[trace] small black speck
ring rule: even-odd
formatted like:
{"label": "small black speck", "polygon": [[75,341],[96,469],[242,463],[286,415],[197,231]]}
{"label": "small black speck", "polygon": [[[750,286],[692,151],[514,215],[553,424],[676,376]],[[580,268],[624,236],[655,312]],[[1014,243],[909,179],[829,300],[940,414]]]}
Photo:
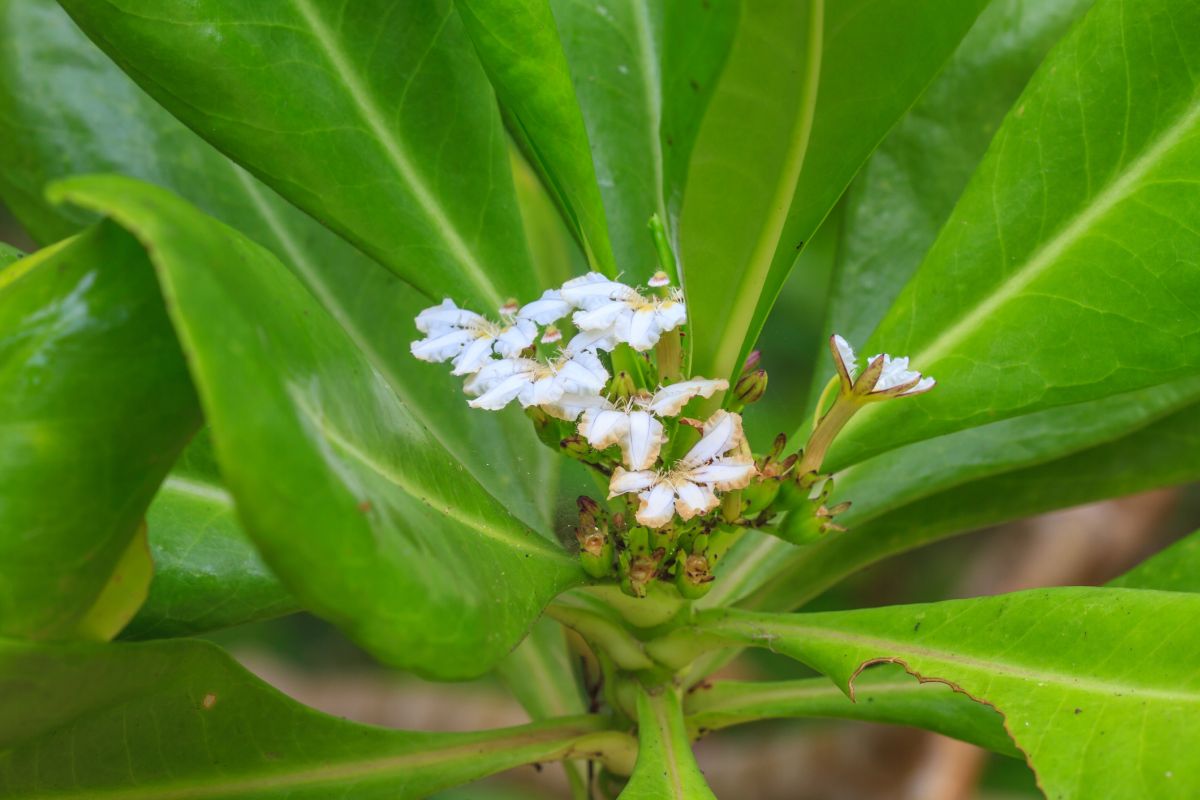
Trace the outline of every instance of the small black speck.
{"label": "small black speck", "polygon": [[795,247],[795,251],[800,251],[804,245],[804,241],[800,241]]}
{"label": "small black speck", "polygon": [[689,85],[693,90],[698,92],[701,88],[699,83],[694,79],[689,79]]}
{"label": "small black speck", "polygon": [[921,625],[921,622],[918,622],[914,625],[913,630],[914,632],[918,631]]}
{"label": "small black speck", "polygon": [[1078,715],[1082,713],[1082,709],[1080,708],[1075,708],[1074,711],[1074,715]]}

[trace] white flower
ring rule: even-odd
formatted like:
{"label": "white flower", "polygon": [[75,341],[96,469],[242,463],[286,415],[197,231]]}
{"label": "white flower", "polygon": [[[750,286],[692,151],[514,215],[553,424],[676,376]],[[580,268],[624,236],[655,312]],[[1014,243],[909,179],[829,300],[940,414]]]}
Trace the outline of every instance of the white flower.
{"label": "white flower", "polygon": [[852,348],[843,337],[835,334],[831,339],[831,347],[837,369],[845,385],[853,388],[857,393],[872,396],[902,397],[919,394],[929,390],[935,386],[936,382],[932,377],[923,377],[919,372],[909,369],[909,357],[894,358],[887,354],[877,354],[866,361],[871,366],[877,359],[882,358],[882,366],[873,385],[860,387],[855,384],[858,374],[857,358]]}
{"label": "white flower", "polygon": [[571,303],[563,299],[559,291],[551,289],[544,292],[542,297],[523,306],[516,313],[517,319],[526,319],[541,325],[549,325],[566,316],[574,308]]}
{"label": "white flower", "polygon": [[504,323],[496,323],[472,311],[458,308],[453,301],[447,299],[440,305],[423,310],[416,318],[416,326],[420,332],[427,334],[426,338],[412,343],[411,352],[417,359],[433,362],[453,361],[455,375],[468,375],[476,372],[496,354],[505,357],[514,356],[533,344],[537,331],[536,325],[528,320],[517,319]]}
{"label": "white flower", "polygon": [[662,333],[672,330],[686,322],[686,308],[680,290],[672,289],[666,298],[645,296],[633,288],[594,272],[564,283],[560,291],[561,299],[580,309],[571,318],[582,332],[594,334],[594,346],[603,347],[610,343],[626,342],[637,351],[645,351],[656,345]]}
{"label": "white flower", "polygon": [[683,521],[708,512],[719,506],[720,501],[715,492],[739,489],[748,485],[756,472],[753,457],[744,451],[744,440],[740,416],[723,410],[715,413],[705,424],[703,438],[668,471],[658,472],[650,470],[630,471],[618,466],[611,477],[609,498],[636,491],[641,502],[635,516],[640,524],[655,528],[665,526],[677,513]]}
{"label": "white flower", "polygon": [[584,406],[578,429],[592,447],[601,450],[616,444],[620,446],[623,459],[627,467],[634,470],[647,470],[656,460],[666,439],[663,427],[656,417],[670,417],[678,415],[689,400],[696,396],[711,397],[715,391],[728,389],[728,381],[697,378],[663,387],[653,394],[643,393],[617,403],[604,400],[598,405]]}
{"label": "white flower", "polygon": [[472,407],[499,411],[516,398],[523,407],[540,406],[555,408],[566,395],[590,396],[599,394],[610,377],[594,352],[573,353],[565,351],[549,362],[525,358],[508,358],[489,362],[469,379],[464,388],[467,393],[476,397],[468,403]]}

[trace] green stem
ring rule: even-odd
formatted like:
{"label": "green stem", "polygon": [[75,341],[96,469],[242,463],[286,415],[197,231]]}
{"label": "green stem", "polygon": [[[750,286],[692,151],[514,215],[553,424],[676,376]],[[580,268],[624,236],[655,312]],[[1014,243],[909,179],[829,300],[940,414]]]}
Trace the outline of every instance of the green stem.
{"label": "green stem", "polygon": [[622,626],[598,612],[556,601],[546,609],[547,615],[580,634],[593,647],[609,655],[617,666],[624,670],[635,671],[653,669],[656,665],[646,654],[643,643],[631,634]]}
{"label": "green stem", "polygon": [[796,469],[796,474],[802,476],[819,470],[825,455],[836,436],[845,425],[862,406],[855,397],[842,394],[837,399],[826,415],[821,418],[805,446],[802,457]]}
{"label": "green stem", "polygon": [[828,399],[829,393],[840,384],[840,376],[835,374],[826,384],[821,393],[816,404],[812,421],[812,430],[816,430],[821,420],[824,408]]}
{"label": "green stem", "polygon": [[677,262],[663,223],[659,216],[656,212],[649,220],[648,225],[654,244],[661,269],[669,276],[678,281],[678,269]]}

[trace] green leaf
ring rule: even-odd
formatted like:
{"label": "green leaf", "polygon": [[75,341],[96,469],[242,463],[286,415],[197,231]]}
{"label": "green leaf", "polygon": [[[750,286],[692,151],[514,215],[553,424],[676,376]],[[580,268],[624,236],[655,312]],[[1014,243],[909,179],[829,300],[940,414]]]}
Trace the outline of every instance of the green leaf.
{"label": "green leaf", "polygon": [[576,561],[522,524],[454,462],[370,363],[290,273],[267,251],[162,190],[127,179],[101,175],[56,183],[53,196],[110,214],[147,242],[198,387],[225,482],[238,503],[239,515],[270,567],[309,609],[330,619],[381,660],[437,678],[463,678],[485,673],[521,639],[543,607],[557,593],[582,579]]}
{"label": "green leaf", "polygon": [[352,800],[424,798],[435,791],[526,763],[562,758],[586,750],[602,725],[600,717],[576,718],[476,733],[428,733],[392,730],[351,723],[308,709],[257,679],[214,645],[186,640],[114,645],[36,645],[0,640],[0,696],[5,697],[0,723],[0,797],[95,800],[210,800],[343,797]]}
{"label": "green leaf", "polygon": [[147,528],[144,523],[138,527],[126,548],[117,561],[107,581],[94,602],[77,625],[77,633],[81,639],[107,642],[125,627],[138,611],[147,598],[155,567],[147,538]]}
{"label": "green leaf", "polygon": [[973,701],[940,682],[918,682],[897,665],[881,665],[864,672],[856,681],[855,702],[850,702],[842,690],[825,678],[813,678],[784,681],[719,681],[699,686],[686,695],[684,705],[689,729],[697,735],[763,719],[823,717],[910,726],[929,730],[1011,756],[1019,755],[1003,726],[1003,717],[990,707]]}
{"label": "green leaf", "polygon": [[237,520],[233,498],[220,481],[209,437],[203,433],[191,444],[163,484],[146,514],[155,572],[147,600],[131,623],[120,632],[123,639],[143,639],[192,635],[253,621],[268,619],[299,610],[298,602],[264,563]]}
{"label": "green leaf", "polygon": [[[128,575],[126,556],[155,490],[201,420],[197,401],[151,267],[137,241],[115,226],[105,225],[20,260],[0,273],[0,483],[5,488],[0,511],[0,628],[4,635],[57,640],[83,634],[98,639],[114,635],[126,621],[146,583]],[[129,576],[133,597],[105,591],[117,572]],[[102,597],[118,606],[91,610]]]}
{"label": "green leaf", "polygon": [[586,130],[548,0],[524,0],[502,4],[474,0],[454,0],[461,20],[508,116],[510,128],[530,160],[546,178],[546,184],[565,213],[594,268],[613,276],[617,271],[610,244],[605,216]]}
{"label": "green leaf", "polygon": [[681,258],[685,272],[696,371],[719,378],[733,374],[755,339],[799,251],[831,209],[861,164],[945,63],[983,5],[982,0],[941,0],[914,5],[903,0],[837,2],[777,0],[747,4],[729,59],[697,138],[680,222]]}
{"label": "green leaf", "polygon": [[642,283],[658,269],[656,252],[646,226],[652,214],[657,214],[672,231],[686,180],[689,159],[702,114],[713,91],[736,29],[740,3],[706,3],[701,0],[618,0],[598,4],[581,0],[550,0],[589,137],[617,264],[628,283]]}
{"label": "green leaf", "polygon": [[360,0],[335,7],[309,0],[267,5],[247,0],[205,0],[166,7],[156,0],[105,3],[65,0],[62,4],[86,33],[168,110],[272,187],[432,297],[450,296],[483,312],[493,311],[509,296],[528,295],[533,276],[514,198],[506,145],[491,89],[449,0],[415,3],[398,0]]}
{"label": "green leaf", "polygon": [[15,262],[25,256],[22,252],[16,248],[3,242],[0,242],[0,270]]}
{"label": "green leaf", "polygon": [[[993,0],[982,12],[948,64],[905,117],[880,145],[846,193],[846,211],[826,318],[826,330],[840,333],[852,343],[865,342],[921,262],[979,163],[997,129],[1050,47],[1094,0],[1049,0],[1032,4],[1019,0]],[[834,374],[827,346],[822,342],[820,361],[824,375]],[[821,375],[814,388],[818,393],[824,381]]]}
{"label": "green leaf", "polygon": [[1108,586],[1121,588],[1151,589],[1182,592],[1200,592],[1200,534],[1194,532],[1174,543],[1128,572],[1110,582]]}
{"label": "green leaf", "polygon": [[690,740],[683,716],[679,697],[673,688],[660,689],[655,694],[639,686],[637,700],[639,749],[634,770],[627,785],[619,796],[620,800],[715,800],[715,796],[707,785],[692,753]]}
{"label": "green leaf", "polygon": [[680,632],[680,637],[712,636],[709,646],[731,643],[761,646],[799,660],[835,679],[854,700],[854,681],[865,666],[892,660],[923,680],[938,680],[998,710],[1005,718],[1005,726],[1035,772],[1041,789],[1052,798],[1138,797],[1187,798],[1200,793],[1200,763],[1193,757],[1200,740],[1194,716],[1200,712],[1200,677],[1193,665],[1200,652],[1200,636],[1193,623],[1200,610],[1200,597],[1191,594],[1120,589],[1064,588],[939,603],[817,614],[775,615],[716,610],[693,630]]}
{"label": "green leaf", "polygon": [[[0,149],[0,194],[34,236],[45,243],[65,238],[95,219],[89,211],[46,203],[42,189],[50,181],[80,173],[118,172],[169,188],[269,249],[298,276],[430,430],[435,431],[447,450],[523,521],[542,532],[549,532],[557,466],[550,452],[540,447],[528,421],[516,408],[498,415],[475,413],[460,402],[461,382],[441,366],[416,362],[409,354],[408,341],[417,335],[409,320],[431,300],[399,280],[236,166],[163,110],[88,41],[53,0],[0,0],[0,139],[14,146]],[[490,469],[492,458],[511,466],[503,470]]]}
{"label": "green leaf", "polygon": [[1132,7],[1119,0],[1102,0],[1050,55],[1001,128],[977,172],[929,254],[865,349],[911,356],[914,366],[940,380],[937,390],[922,397],[869,411],[848,424],[826,463],[835,469],[902,444],[1042,409],[1122,393],[1194,373],[1200,365],[1200,317],[1187,299],[1200,291],[1198,260],[1200,201],[1192,190],[1200,160],[1200,76],[1188,61],[1200,40],[1200,7],[1171,0],[1150,0]]}
{"label": "green leaf", "polygon": [[[754,565],[771,576],[770,581],[742,601],[753,607],[768,609],[795,608],[852,573],[883,558],[920,547],[955,534],[1074,505],[1200,479],[1200,463],[1182,456],[1200,446],[1200,405],[1192,405],[1121,439],[1038,465],[999,474],[917,500],[797,552],[782,568],[773,570],[769,552],[755,551]],[[1163,455],[1181,453],[1179,459]]]}

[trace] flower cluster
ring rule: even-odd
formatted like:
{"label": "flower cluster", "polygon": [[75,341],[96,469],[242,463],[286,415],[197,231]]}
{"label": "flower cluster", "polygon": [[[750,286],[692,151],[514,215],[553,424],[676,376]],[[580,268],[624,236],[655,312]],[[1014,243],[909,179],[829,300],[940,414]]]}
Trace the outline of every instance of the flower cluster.
{"label": "flower cluster", "polygon": [[[664,272],[654,275],[645,292],[594,272],[571,280],[522,307],[512,302],[501,309],[499,323],[457,306],[450,300],[420,313],[415,325],[427,337],[412,344],[412,355],[426,361],[452,361],[453,374],[468,376],[463,387],[475,409],[500,410],[515,400],[524,408],[535,408],[556,419],[577,423],[577,433],[595,452],[618,447],[622,463],[611,471],[610,498],[635,492],[640,502],[634,518],[647,527],[662,528],[677,515],[684,522],[714,509],[721,503],[716,493],[745,487],[756,473],[738,414],[718,410],[701,428],[701,440],[673,464],[664,464],[663,451],[669,437],[664,422],[677,417],[694,397],[708,398],[729,388],[728,381],[700,378],[673,380],[664,375],[652,387],[614,381],[602,355],[624,345],[639,354],[650,350],[688,321],[681,291],[671,286]],[[577,333],[564,345],[546,349],[564,339],[558,324],[567,317]]]}

